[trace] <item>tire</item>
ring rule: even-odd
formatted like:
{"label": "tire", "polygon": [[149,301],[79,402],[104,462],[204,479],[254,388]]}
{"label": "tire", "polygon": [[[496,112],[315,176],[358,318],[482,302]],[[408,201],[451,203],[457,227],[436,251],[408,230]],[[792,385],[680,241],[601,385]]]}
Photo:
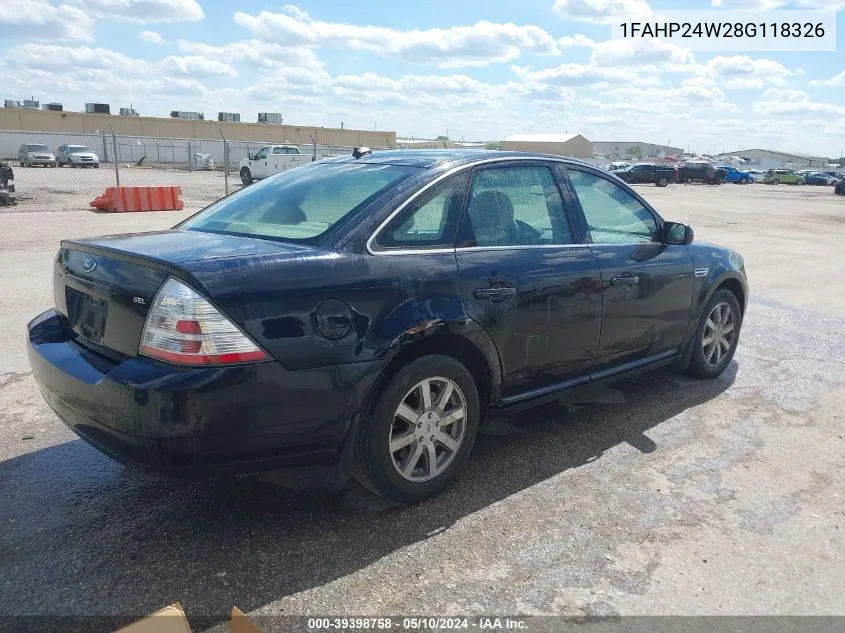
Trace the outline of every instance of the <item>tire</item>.
{"label": "tire", "polygon": [[[713,379],[722,374],[732,360],[738,344],[742,322],[742,316],[738,300],[733,293],[725,289],[719,289],[713,295],[706,305],[695,337],[691,343],[693,348],[687,373],[698,378]],[[721,336],[722,338],[706,345],[707,339]],[[724,309],[730,310],[730,317],[725,316]],[[733,328],[728,332],[723,332],[730,324]],[[716,325],[716,330],[712,325]]]}
{"label": "tire", "polygon": [[[355,479],[362,485],[378,495],[403,503],[417,503],[438,494],[453,481],[460,471],[474,443],[480,418],[478,391],[473,377],[464,365],[450,356],[429,354],[404,366],[378,393],[362,418],[353,472]],[[464,415],[445,425],[447,432],[440,431],[440,420],[448,418],[443,412],[454,414],[462,407]],[[420,393],[427,381],[430,386],[428,390],[431,406],[426,409]],[[450,386],[447,406],[440,406],[438,400]],[[436,468],[433,477],[429,459],[433,451]],[[452,447],[438,440],[438,436],[451,441]],[[399,415],[401,408],[405,410],[406,416]],[[397,448],[391,452],[391,443]]]}
{"label": "tire", "polygon": [[795,184],[799,186],[804,185],[806,184],[804,180],[803,179],[799,179]]}
{"label": "tire", "polygon": [[243,167],[240,171],[240,175],[242,182],[245,187],[255,182],[248,167]]}
{"label": "tire", "polygon": [[657,187],[664,187],[668,186],[668,181],[669,180],[664,177],[663,178],[659,178],[655,183]]}
{"label": "tire", "polygon": [[741,184],[744,185],[750,184],[750,179],[746,177],[743,177],[740,181]]}
{"label": "tire", "polygon": [[779,185],[780,183],[781,182],[777,179],[775,179],[771,181],[772,186],[773,185]]}

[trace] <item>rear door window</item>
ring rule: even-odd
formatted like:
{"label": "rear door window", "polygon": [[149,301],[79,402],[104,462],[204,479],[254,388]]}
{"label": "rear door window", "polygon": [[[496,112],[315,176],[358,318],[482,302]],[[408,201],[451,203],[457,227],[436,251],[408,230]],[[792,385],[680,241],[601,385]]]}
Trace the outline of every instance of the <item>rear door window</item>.
{"label": "rear door window", "polygon": [[454,247],[457,227],[466,194],[468,179],[468,170],[450,177],[422,193],[407,206],[378,234],[374,245],[377,250],[435,248]]}

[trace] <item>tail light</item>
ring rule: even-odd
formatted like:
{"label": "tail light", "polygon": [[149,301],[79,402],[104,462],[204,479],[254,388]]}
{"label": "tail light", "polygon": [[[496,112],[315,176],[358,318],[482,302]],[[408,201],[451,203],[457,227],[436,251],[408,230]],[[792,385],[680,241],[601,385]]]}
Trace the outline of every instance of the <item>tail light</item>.
{"label": "tail light", "polygon": [[139,354],[182,365],[221,365],[268,360],[269,356],[203,297],[188,286],[171,277],[160,287],[147,316],[142,333]]}

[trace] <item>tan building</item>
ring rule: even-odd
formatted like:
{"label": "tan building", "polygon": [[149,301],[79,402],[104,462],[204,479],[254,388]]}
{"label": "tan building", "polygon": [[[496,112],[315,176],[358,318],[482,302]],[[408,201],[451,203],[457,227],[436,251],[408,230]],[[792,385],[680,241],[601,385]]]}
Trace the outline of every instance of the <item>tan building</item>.
{"label": "tan building", "polygon": [[536,152],[561,155],[578,158],[593,158],[593,146],[591,142],[579,134],[516,134],[508,137],[504,140],[502,150]]}
{"label": "tan building", "polygon": [[302,145],[311,144],[312,134],[318,145],[365,146],[377,148],[396,147],[396,132],[372,131],[306,126],[190,120],[171,118],[120,116],[74,112],[64,112],[3,108],[0,112],[0,131],[21,132],[47,132],[73,134],[96,134],[110,131],[109,124],[117,135],[145,137],[218,140],[222,134],[229,140],[259,142],[292,143]]}

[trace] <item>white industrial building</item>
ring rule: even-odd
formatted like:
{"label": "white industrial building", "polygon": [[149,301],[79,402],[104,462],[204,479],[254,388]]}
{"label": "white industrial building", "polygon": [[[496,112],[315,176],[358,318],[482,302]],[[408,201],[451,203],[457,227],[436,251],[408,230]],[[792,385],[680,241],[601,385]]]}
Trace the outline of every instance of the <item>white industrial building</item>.
{"label": "white industrial building", "polygon": [[517,134],[507,137],[502,144],[502,149],[510,151],[521,151],[545,153],[568,156],[578,158],[593,158],[593,144],[580,134],[572,134],[542,133],[540,134]]}
{"label": "white industrial building", "polygon": [[673,155],[680,156],[684,153],[683,148],[673,147],[666,145],[635,141],[631,142],[601,141],[597,142],[593,142],[593,155],[597,157],[620,158],[662,158]]}
{"label": "white industrial building", "polygon": [[745,149],[719,154],[717,158],[726,158],[737,157],[741,159],[746,166],[760,169],[787,168],[824,168],[828,163],[828,158],[818,156],[761,149]]}

